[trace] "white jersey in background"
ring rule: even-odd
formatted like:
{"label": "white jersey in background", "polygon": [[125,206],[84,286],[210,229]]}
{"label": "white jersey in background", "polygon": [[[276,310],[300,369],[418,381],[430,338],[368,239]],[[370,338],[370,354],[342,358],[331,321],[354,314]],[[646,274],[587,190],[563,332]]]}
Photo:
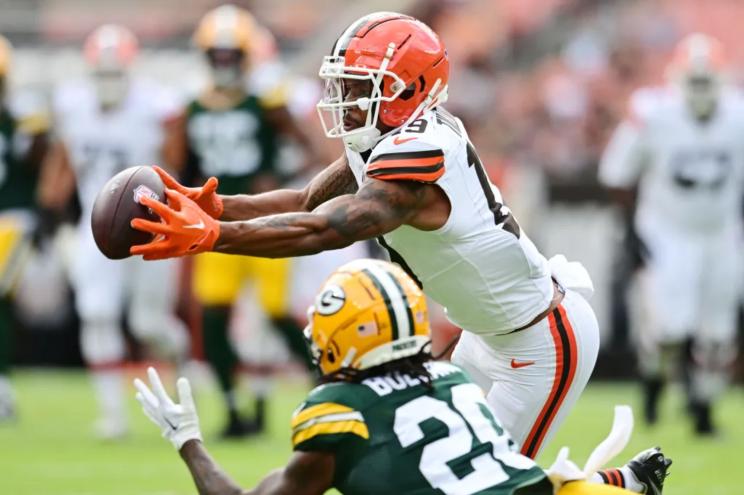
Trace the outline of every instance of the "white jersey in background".
{"label": "white jersey in background", "polygon": [[744,101],[739,93],[729,88],[722,92],[712,117],[704,122],[694,118],[681,93],[670,87],[638,90],[630,100],[630,117],[618,127],[601,161],[599,174],[600,182],[609,187],[628,189],[639,186],[634,226],[647,251],[641,281],[646,320],[641,337],[641,346],[652,348],[659,342],[677,342],[689,337],[726,346],[734,338],[742,272],[742,201],[744,187]]}
{"label": "white jersey in background", "polygon": [[78,228],[78,240],[71,275],[77,311],[81,318],[81,352],[93,375],[102,415],[96,426],[100,435],[107,438],[116,438],[126,431],[127,425],[123,389],[122,361],[126,356],[126,347],[120,321],[126,308],[128,325],[134,336],[150,345],[159,357],[166,357],[178,362],[187,358],[188,336],[185,326],[175,315],[179,262],[175,260],[165,260],[152,263],[136,258],[109,261],[98,249],[93,238],[89,219],[97,193],[113,175],[128,167],[161,163],[165,121],[180,110],[177,99],[159,86],[135,79],[130,81],[127,95],[119,105],[103,112],[93,83],[83,82],[65,84],[56,91],[54,98],[56,137],[65,147],[75,178],[82,212]]}
{"label": "white jersey in background", "polygon": [[157,85],[135,78],[130,84],[128,95],[118,107],[108,111],[102,111],[93,85],[87,81],[72,82],[62,85],[54,94],[55,133],[66,146],[76,177],[78,191],[83,210],[83,219],[88,219],[96,196],[107,180],[120,171],[132,166],[157,164],[161,162],[161,149],[163,142],[163,124],[168,118],[176,115],[181,109],[178,99],[171,93]]}
{"label": "white jersey in background", "polygon": [[[500,192],[490,181],[459,119],[440,108],[424,113],[420,118],[378,143],[367,156],[346,149],[349,165],[358,183],[371,179],[406,180],[435,184],[447,195],[452,208],[445,226],[433,231],[424,231],[405,225],[383,236],[392,260],[402,264],[421,285],[427,295],[446,308],[448,318],[464,330],[453,354],[453,361],[467,370],[471,376],[487,393],[488,400],[513,436],[522,446],[522,453],[534,458],[556,430],[584,388],[594,367],[598,349],[598,331],[596,319],[588,303],[569,286],[562,304],[548,316],[524,328],[550,307],[554,291],[552,266],[538,251],[503,204]],[[592,285],[582,268],[585,276],[579,286]]]}
{"label": "white jersey in background", "polygon": [[744,102],[740,94],[729,90],[722,94],[716,111],[710,121],[700,122],[693,117],[681,94],[671,88],[640,89],[630,98],[630,116],[616,131],[603,156],[600,169],[600,181],[608,187],[629,188],[638,185],[636,225],[641,232],[649,232],[656,228],[672,229],[682,233],[715,233],[741,224],[741,206],[744,178]]}

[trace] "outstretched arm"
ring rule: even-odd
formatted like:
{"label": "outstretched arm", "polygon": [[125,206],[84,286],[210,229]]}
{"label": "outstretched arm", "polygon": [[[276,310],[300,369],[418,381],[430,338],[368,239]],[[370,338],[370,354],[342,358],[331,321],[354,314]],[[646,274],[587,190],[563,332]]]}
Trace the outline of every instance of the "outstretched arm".
{"label": "outstretched arm", "polygon": [[264,478],[254,490],[243,490],[217,465],[199,440],[191,440],[180,449],[180,455],[189,468],[200,495],[321,495],[332,486],[336,458],[331,453],[313,452],[296,452],[286,467],[273,471]]}
{"label": "outstretched arm", "polygon": [[324,203],[310,213],[288,213],[263,217],[248,221],[221,223],[219,236],[212,250],[225,253],[275,258],[306,255],[347,246],[357,241],[373,238],[393,230],[412,219],[424,205],[427,185],[411,182],[386,182],[370,179],[357,193],[340,196]]}
{"label": "outstretched arm", "polygon": [[189,382],[184,377],[177,379],[178,402],[174,402],[165,389],[158,373],[153,367],[147,370],[149,385],[139,379],[135,379],[134,384],[137,391],[136,397],[142,406],[144,414],[161,429],[163,437],[169,440],[178,451],[190,470],[200,495],[287,495],[291,494],[306,495],[319,495],[332,486],[335,467],[335,454],[326,452],[296,452],[285,467],[270,474],[252,491],[244,490],[225,473],[210,456],[202,443],[198,417]]}
{"label": "outstretched arm", "polygon": [[224,210],[220,220],[229,221],[248,220],[268,215],[292,212],[308,212],[327,201],[337,196],[354,193],[357,189],[356,181],[351,170],[348,165],[345,153],[321,172],[302,190],[291,190],[287,189],[277,190],[255,195],[220,196],[224,206]]}

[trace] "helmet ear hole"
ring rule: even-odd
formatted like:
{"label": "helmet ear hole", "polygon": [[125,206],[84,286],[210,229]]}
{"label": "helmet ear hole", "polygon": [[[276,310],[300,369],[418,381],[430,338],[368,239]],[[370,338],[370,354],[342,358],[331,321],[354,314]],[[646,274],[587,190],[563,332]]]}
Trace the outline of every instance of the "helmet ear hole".
{"label": "helmet ear hole", "polygon": [[328,348],[326,352],[327,357],[329,362],[333,364],[336,362],[336,355],[333,350],[334,349]]}
{"label": "helmet ear hole", "polygon": [[401,94],[399,98],[403,100],[408,100],[412,98],[416,93],[416,85],[415,83],[411,83]]}

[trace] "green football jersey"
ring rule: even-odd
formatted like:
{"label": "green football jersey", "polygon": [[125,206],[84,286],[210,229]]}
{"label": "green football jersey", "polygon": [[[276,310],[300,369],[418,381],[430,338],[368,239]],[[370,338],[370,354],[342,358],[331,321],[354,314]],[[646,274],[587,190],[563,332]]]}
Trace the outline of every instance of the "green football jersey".
{"label": "green football jersey", "polygon": [[346,495],[377,494],[457,494],[510,495],[519,489],[533,486],[538,489],[529,493],[543,493],[552,495],[552,490],[544,472],[530,459],[519,454],[515,444],[504,431],[486,404],[482,390],[470,381],[460,368],[446,362],[431,362],[426,365],[434,378],[433,387],[429,388],[417,378],[404,374],[393,374],[370,378],[358,384],[342,382],[321,385],[313,390],[292,417],[292,441],[294,450],[334,452],[336,461],[334,486]]}
{"label": "green football jersey", "polygon": [[190,175],[196,178],[214,176],[219,179],[219,192],[223,194],[237,194],[249,192],[251,180],[260,172],[273,172],[275,166],[278,145],[276,132],[266,118],[266,110],[257,96],[248,95],[231,109],[214,110],[205,106],[198,100],[191,102],[187,109],[187,134],[189,145],[189,161]]}
{"label": "green football jersey", "polygon": [[35,191],[38,179],[38,167],[31,167],[24,163],[20,156],[22,152],[18,148],[27,148],[27,142],[31,139],[29,135],[24,135],[20,132],[18,123],[14,116],[5,108],[0,108],[0,211],[19,208],[25,209],[33,207],[35,200]]}

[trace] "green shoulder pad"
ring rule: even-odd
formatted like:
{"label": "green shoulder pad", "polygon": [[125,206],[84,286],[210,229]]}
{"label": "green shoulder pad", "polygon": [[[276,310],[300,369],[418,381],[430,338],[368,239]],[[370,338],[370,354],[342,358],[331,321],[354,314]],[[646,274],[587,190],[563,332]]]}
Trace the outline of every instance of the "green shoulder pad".
{"label": "green shoulder pad", "polygon": [[362,386],[345,383],[333,383],[319,386],[312,390],[305,401],[298,408],[294,413],[291,422],[293,448],[297,450],[310,451],[316,450],[335,451],[339,449],[341,444],[349,440],[364,441],[369,440],[369,430],[363,415],[364,406],[371,398]]}

